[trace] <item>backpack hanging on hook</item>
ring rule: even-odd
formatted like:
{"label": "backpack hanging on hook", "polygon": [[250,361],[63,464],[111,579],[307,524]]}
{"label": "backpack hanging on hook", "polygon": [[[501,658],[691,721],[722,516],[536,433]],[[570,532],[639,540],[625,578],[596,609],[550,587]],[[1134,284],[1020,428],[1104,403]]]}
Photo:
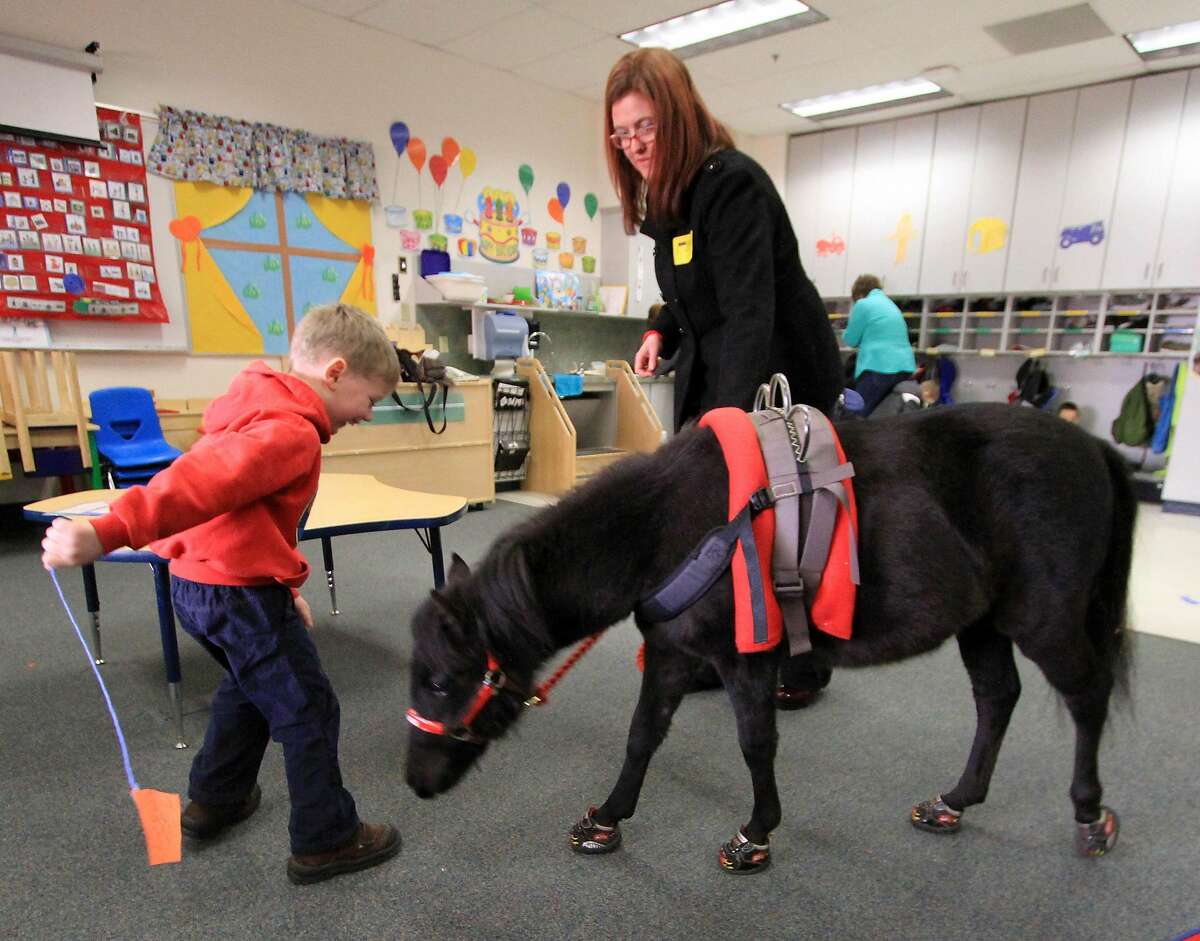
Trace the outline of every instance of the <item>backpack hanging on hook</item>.
{"label": "backpack hanging on hook", "polygon": [[[445,432],[447,424],[447,409],[448,389],[451,383],[446,373],[446,367],[435,358],[427,358],[422,355],[416,356],[409,350],[397,346],[396,351],[399,362],[402,381],[416,384],[421,402],[420,408],[411,408],[404,403],[398,393],[393,390],[392,397],[396,404],[406,411],[422,411],[429,429],[435,436]],[[435,426],[431,413],[439,387],[442,393],[441,406],[442,420],[440,429]],[[426,383],[430,386],[427,394],[425,387]]]}

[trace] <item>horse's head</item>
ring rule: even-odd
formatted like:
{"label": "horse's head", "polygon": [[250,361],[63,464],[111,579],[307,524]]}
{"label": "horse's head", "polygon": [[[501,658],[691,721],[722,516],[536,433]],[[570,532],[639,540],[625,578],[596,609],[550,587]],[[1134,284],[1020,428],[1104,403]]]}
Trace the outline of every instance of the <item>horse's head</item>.
{"label": "horse's head", "polygon": [[430,798],[453,788],[494,739],[502,735],[521,712],[528,697],[531,676],[497,660],[495,653],[488,649],[483,630],[486,604],[478,600],[477,590],[466,563],[454,556],[445,588],[435,592],[418,608],[413,620],[413,645],[408,720],[411,725],[406,773],[407,784],[422,798]]}

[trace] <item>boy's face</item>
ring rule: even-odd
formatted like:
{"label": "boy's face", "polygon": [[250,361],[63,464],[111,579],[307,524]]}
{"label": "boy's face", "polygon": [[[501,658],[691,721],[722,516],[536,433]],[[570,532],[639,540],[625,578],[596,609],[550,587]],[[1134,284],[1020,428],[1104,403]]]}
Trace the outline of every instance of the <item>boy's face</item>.
{"label": "boy's face", "polygon": [[377,378],[367,378],[349,370],[342,359],[338,358],[326,366],[322,394],[334,434],[346,425],[371,420],[373,405],[391,393],[393,387],[384,380]]}

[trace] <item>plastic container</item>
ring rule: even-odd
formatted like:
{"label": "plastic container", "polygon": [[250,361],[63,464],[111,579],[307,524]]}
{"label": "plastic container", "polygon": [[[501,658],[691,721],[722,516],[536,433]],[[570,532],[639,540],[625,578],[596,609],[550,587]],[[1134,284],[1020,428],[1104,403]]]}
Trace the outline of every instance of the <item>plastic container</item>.
{"label": "plastic container", "polygon": [[1130,353],[1142,352],[1144,336],[1136,332],[1124,330],[1115,330],[1111,335],[1109,347],[1111,352]]}
{"label": "plastic container", "polygon": [[420,257],[420,275],[428,279],[437,274],[450,271],[450,258],[448,252],[431,249],[421,250]]}

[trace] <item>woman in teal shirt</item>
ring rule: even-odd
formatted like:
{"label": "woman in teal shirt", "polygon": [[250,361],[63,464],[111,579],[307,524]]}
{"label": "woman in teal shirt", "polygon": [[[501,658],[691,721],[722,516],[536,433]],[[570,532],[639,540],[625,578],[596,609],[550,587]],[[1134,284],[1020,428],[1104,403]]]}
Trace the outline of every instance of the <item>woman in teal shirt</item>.
{"label": "woman in teal shirt", "polygon": [[843,337],[846,345],[857,349],[854,387],[864,400],[863,416],[868,416],[896,384],[911,377],[916,367],[907,327],[901,311],[883,291],[879,277],[864,273],[856,279],[852,288],[853,305]]}

